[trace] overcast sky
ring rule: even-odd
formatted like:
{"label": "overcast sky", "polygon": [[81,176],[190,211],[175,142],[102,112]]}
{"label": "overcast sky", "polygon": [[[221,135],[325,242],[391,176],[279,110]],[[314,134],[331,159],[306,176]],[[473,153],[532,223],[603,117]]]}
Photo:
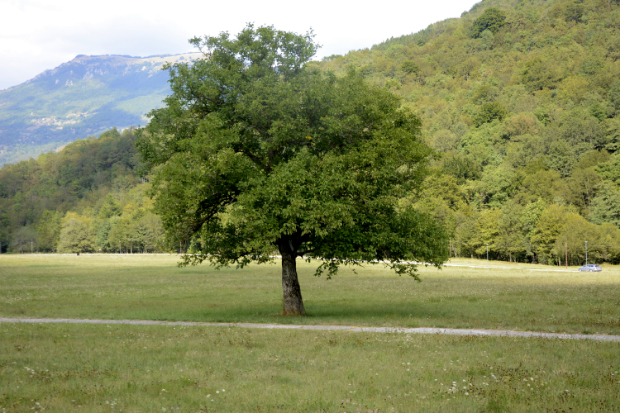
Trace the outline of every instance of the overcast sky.
{"label": "overcast sky", "polygon": [[369,2],[344,0],[320,0],[299,2],[278,0],[249,0],[226,1],[175,0],[171,1],[117,0],[92,1],[78,0],[0,0],[0,90],[22,83],[47,69],[52,69],[80,54],[120,54],[136,56],[179,53],[193,51],[187,40],[193,36],[216,35],[223,31],[237,33],[248,21],[259,25],[274,25],[277,29],[304,33],[310,28],[314,29],[317,42],[323,46],[319,51],[318,57],[369,47],[388,38],[416,32],[439,20],[459,16],[478,1],[470,0],[402,1],[386,0]]}

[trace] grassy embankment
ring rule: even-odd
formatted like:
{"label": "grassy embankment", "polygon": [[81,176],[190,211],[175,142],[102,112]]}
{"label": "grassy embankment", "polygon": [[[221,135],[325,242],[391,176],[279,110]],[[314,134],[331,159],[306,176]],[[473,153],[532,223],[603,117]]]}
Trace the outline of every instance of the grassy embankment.
{"label": "grassy embankment", "polygon": [[[620,353],[618,343],[532,339],[484,338],[331,332],[250,330],[241,328],[92,325],[46,325],[0,324],[0,411],[124,411],[237,412],[260,411],[302,412],[413,411],[620,411]],[[421,269],[423,283],[395,276],[378,265],[359,269],[356,276],[347,269],[331,281],[311,277],[313,265],[300,264],[301,283],[310,316],[301,319],[278,317],[280,297],[279,267],[271,266],[215,272],[207,267],[175,269],[176,256],[9,256],[0,256],[0,317],[132,318],[211,321],[237,321],[328,324],[515,328],[523,330],[618,333],[619,269],[605,268],[602,274],[524,271],[525,266],[496,263],[491,270],[469,268]]]}

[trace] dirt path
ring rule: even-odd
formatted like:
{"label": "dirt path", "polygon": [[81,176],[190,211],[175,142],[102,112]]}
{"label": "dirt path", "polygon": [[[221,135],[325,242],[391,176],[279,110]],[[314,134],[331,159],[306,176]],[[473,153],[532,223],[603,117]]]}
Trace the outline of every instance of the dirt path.
{"label": "dirt path", "polygon": [[569,334],[534,332],[505,330],[467,329],[423,328],[363,327],[318,325],[296,325],[274,324],[234,323],[183,322],[179,321],[174,322],[145,320],[108,320],[86,319],[46,319],[24,318],[0,318],[0,323],[58,323],[81,324],[118,324],[141,325],[184,326],[207,327],[233,327],[275,329],[324,330],[356,332],[389,333],[416,334],[438,334],[468,336],[528,337],[534,337],[552,339],[587,340],[610,341],[620,341],[620,335],[605,335],[595,334],[591,335],[579,334]]}

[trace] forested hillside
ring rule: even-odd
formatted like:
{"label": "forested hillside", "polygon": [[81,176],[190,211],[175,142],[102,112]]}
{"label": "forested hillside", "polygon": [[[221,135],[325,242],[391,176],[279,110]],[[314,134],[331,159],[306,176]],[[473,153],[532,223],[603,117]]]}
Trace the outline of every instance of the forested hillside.
{"label": "forested hillside", "polygon": [[141,252],[157,250],[162,239],[161,219],[150,212],[150,200],[144,194],[149,184],[137,178],[135,172],[139,162],[134,147],[134,130],[126,129],[122,135],[115,129],[103,133],[99,139],[90,138],[72,143],[59,153],[51,152],[30,160],[4,166],[0,171],[0,240],[3,252],[48,251],[70,252],[119,251]]}
{"label": "forested hillside", "polygon": [[391,39],[374,47],[324,59],[317,66],[340,73],[353,69],[370,81],[384,86],[403,97],[403,104],[414,109],[422,117],[425,140],[439,152],[425,190],[407,200],[441,220],[452,232],[452,253],[464,256],[485,256],[488,243],[491,257],[498,259],[563,264],[567,242],[569,263],[578,264],[584,261],[587,240],[590,260],[619,262],[620,258],[620,80],[620,7],[617,1],[584,0],[530,1],[484,0],[458,18],[439,22],[418,33]]}
{"label": "forested hillside", "polygon": [[[312,65],[341,75],[352,69],[369,81],[389,88],[422,118],[424,139],[437,151],[425,188],[403,200],[432,215],[447,227],[452,237],[449,247],[453,256],[486,256],[488,246],[490,258],[495,259],[563,265],[566,252],[571,265],[584,263],[587,240],[589,261],[620,263],[620,6],[617,0],[584,0],[528,1],[484,0],[460,17],[434,24],[421,32],[392,39],[368,49],[351,52],[344,56],[332,56]],[[137,160],[133,146],[133,132],[111,130],[98,139],[80,140],[57,154],[51,153],[0,169],[0,239],[3,251],[29,250],[31,244],[43,251],[116,250],[153,250],[161,236],[160,220],[149,212],[149,200],[143,194],[149,185],[136,177]]]}

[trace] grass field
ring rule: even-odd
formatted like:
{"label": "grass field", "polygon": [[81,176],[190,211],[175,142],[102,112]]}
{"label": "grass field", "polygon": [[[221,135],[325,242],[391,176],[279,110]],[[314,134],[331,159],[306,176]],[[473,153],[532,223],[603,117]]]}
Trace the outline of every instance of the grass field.
{"label": "grass field", "polygon": [[102,412],[187,412],[394,412],[467,412],[620,411],[620,359],[617,343],[536,339],[487,338],[361,333],[253,330],[238,328],[93,325],[44,325],[2,324],[0,347],[0,411],[23,412],[32,410]]}
{"label": "grass field", "polygon": [[[559,272],[557,267],[494,263],[489,271],[484,268],[448,267],[438,270],[432,267],[420,267],[421,283],[407,277],[399,277],[381,265],[358,268],[355,274],[346,267],[332,280],[312,276],[316,263],[298,262],[302,293],[309,316],[302,318],[279,317],[282,303],[280,265],[251,266],[243,270],[227,269],[217,271],[206,265],[177,269],[178,257],[169,255],[0,255],[0,316],[23,317],[183,320],[192,321],[265,322],[315,324],[509,329],[554,332],[620,334],[620,267],[604,267],[603,273]],[[487,265],[473,260],[452,261],[453,265]],[[534,269],[554,271],[530,271]]]}
{"label": "grass field", "polygon": [[[620,344],[607,342],[487,337],[464,337],[312,331],[252,330],[243,328],[115,325],[65,325],[0,323],[0,412],[50,411],[55,412],[370,412],[555,412],[620,411]],[[178,257],[164,255],[104,256],[1,255],[0,260],[0,317],[51,317],[266,322],[276,323],[494,328],[562,332],[620,334],[620,270],[606,266],[601,274],[550,271],[559,268],[495,263],[489,269],[460,267],[420,268],[422,283],[396,276],[380,266],[357,268],[357,275],[346,269],[330,281],[312,276],[314,264],[299,263],[302,290],[309,316],[301,318],[281,317],[280,266],[252,266],[243,270],[214,270],[206,266],[176,269]],[[453,261],[453,265],[483,265],[487,262]]]}

